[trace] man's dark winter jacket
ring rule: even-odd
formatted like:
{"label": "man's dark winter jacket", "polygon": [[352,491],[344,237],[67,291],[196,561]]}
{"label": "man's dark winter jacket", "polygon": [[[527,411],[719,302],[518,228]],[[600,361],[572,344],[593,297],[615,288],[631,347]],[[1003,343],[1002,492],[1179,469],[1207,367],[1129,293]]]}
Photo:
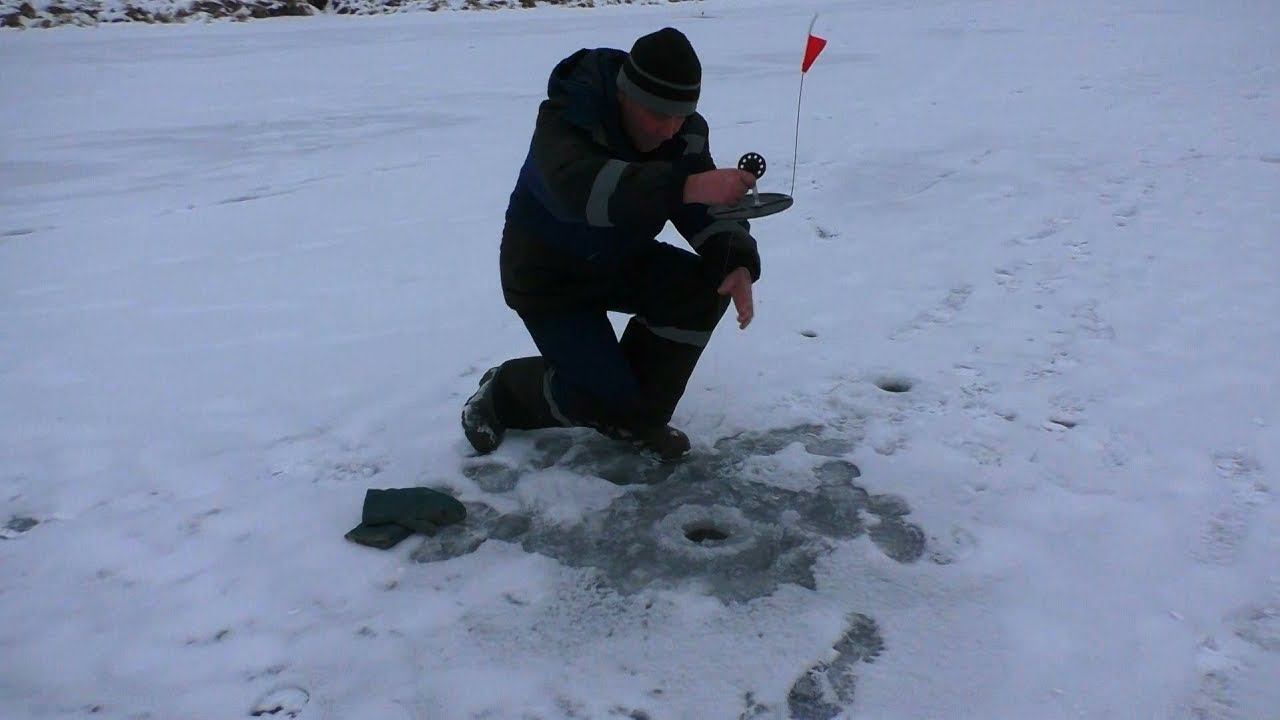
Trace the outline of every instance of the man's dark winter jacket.
{"label": "man's dark winter jacket", "polygon": [[506,303],[519,312],[540,312],[589,307],[608,308],[612,290],[626,277],[629,258],[655,240],[669,219],[704,261],[710,284],[715,284],[736,267],[747,267],[754,281],[760,274],[760,260],[746,221],[715,220],[708,214],[706,205],[682,203],[685,180],[691,174],[716,168],[709,152],[707,123],[700,114],[690,115],[676,136],[651,152],[641,154],[633,148],[621,124],[615,77],[627,53],[608,48],[578,51],[559,63],[550,76],[547,99],[540,106],[530,149],[509,202],[501,247],[501,277]]}

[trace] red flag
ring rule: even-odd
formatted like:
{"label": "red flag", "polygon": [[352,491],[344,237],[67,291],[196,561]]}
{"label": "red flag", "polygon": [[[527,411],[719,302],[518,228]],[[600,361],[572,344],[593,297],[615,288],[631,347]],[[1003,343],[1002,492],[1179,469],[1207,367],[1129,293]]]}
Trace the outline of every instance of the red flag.
{"label": "red flag", "polygon": [[826,39],[814,35],[810,32],[808,36],[806,49],[802,65],[802,73],[807,72],[825,47],[827,43]]}

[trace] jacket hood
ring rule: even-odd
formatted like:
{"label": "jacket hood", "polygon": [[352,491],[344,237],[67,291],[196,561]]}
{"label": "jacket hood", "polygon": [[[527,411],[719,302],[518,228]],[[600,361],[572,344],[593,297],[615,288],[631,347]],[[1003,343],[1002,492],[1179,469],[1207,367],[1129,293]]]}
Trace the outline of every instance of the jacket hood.
{"label": "jacket hood", "polygon": [[562,61],[553,69],[549,79],[547,93],[549,101],[559,106],[562,117],[572,124],[593,133],[599,128],[603,128],[609,136],[616,137],[621,130],[617,110],[616,76],[627,56],[625,51],[610,48],[580,49]]}

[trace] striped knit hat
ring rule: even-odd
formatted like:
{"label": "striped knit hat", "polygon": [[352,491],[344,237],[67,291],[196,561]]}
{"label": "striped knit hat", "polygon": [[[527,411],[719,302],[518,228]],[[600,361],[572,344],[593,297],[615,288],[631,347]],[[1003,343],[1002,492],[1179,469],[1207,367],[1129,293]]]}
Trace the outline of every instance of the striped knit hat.
{"label": "striped knit hat", "polygon": [[700,92],[701,64],[687,37],[675,28],[667,27],[636,40],[617,77],[617,84],[620,91],[650,110],[664,115],[679,116],[693,114]]}

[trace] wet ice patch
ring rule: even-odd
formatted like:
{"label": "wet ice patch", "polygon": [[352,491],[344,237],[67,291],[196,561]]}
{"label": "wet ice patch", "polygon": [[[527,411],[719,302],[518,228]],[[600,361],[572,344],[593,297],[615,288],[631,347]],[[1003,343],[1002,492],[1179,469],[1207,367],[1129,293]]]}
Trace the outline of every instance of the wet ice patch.
{"label": "wet ice patch", "polygon": [[774,457],[793,447],[798,447],[801,454],[809,457],[840,458],[851,453],[863,438],[862,428],[855,422],[836,427],[813,424],[804,424],[783,428],[776,428],[761,432],[745,433],[720,439],[715,445],[716,454],[729,462],[742,461],[752,456],[761,457]]}
{"label": "wet ice patch", "polygon": [[896,518],[887,518],[869,529],[870,538],[887,556],[901,563],[912,563],[919,559],[925,550],[926,540],[923,530],[915,525]]}
{"label": "wet ice patch", "polygon": [[808,424],[722,438],[711,453],[697,454],[683,464],[663,465],[639,456],[614,441],[579,433],[557,433],[538,438],[524,468],[500,470],[490,465],[476,475],[509,478],[507,470],[520,476],[515,491],[521,510],[504,513],[485,503],[468,503],[468,521],[441,530],[411,554],[416,562],[435,562],[469,554],[490,538],[520,544],[525,550],[554,558],[568,566],[595,569],[606,583],[624,595],[655,587],[692,587],[724,601],[745,601],[771,594],[785,583],[815,589],[814,565],[839,543],[865,536],[888,557],[903,564],[917,562],[927,545],[925,532],[905,518],[912,511],[905,499],[892,495],[873,495],[854,482],[862,473],[851,461],[831,456],[852,449],[852,441],[822,425]]}
{"label": "wet ice patch", "polygon": [[520,476],[519,472],[513,468],[495,462],[483,462],[465,467],[463,471],[464,476],[476,483],[481,490],[490,493],[504,493],[509,492],[515,488]]}
{"label": "wet ice patch", "polygon": [[825,485],[838,485],[851,483],[855,479],[861,476],[861,472],[857,466],[850,462],[842,460],[833,460],[824,463],[815,469],[815,475],[819,482]]}

